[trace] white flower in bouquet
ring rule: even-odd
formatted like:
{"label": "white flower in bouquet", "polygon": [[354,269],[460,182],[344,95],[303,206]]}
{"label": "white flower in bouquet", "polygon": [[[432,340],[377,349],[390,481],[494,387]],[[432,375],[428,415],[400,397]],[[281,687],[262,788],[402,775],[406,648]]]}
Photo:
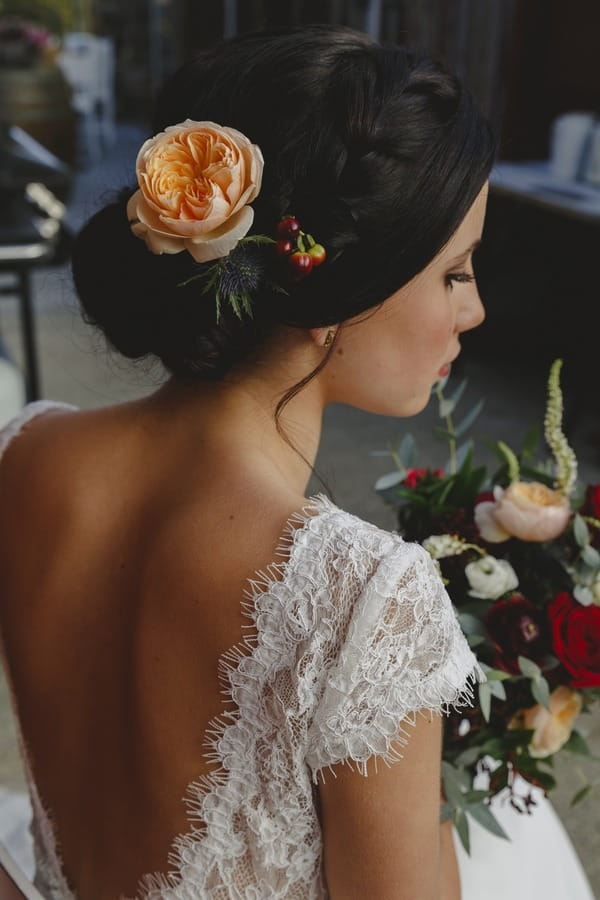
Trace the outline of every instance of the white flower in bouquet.
{"label": "white flower in bouquet", "polygon": [[466,548],[465,542],[461,539],[453,535],[447,534],[441,534],[439,535],[432,535],[425,539],[422,545],[428,552],[433,559],[439,559],[462,554]]}
{"label": "white flower in bouquet", "polygon": [[465,566],[465,573],[470,587],[469,594],[480,599],[496,600],[504,594],[518,587],[518,578],[511,564],[507,561],[487,555]]}

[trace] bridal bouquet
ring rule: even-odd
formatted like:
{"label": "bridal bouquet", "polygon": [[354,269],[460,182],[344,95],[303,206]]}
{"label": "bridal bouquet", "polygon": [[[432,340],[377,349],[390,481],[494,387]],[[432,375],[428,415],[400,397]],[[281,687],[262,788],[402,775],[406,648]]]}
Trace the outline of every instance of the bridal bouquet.
{"label": "bridal bouquet", "polygon": [[[449,445],[449,460],[446,469],[415,468],[416,446],[411,434],[404,437],[398,448],[389,450],[397,469],[379,479],[375,487],[385,500],[397,507],[399,530],[407,539],[421,542],[437,563],[464,632],[488,679],[479,686],[479,703],[473,708],[452,713],[446,722],[443,769],[445,804],[442,818],[452,818],[465,847],[469,848],[468,814],[497,835],[507,837],[490,808],[491,797],[503,793],[518,812],[528,812],[535,803],[530,784],[549,792],[556,784],[552,763],[559,750],[591,757],[580,728],[584,715],[600,697],[600,485],[577,486],[577,462],[562,430],[561,360],[556,360],[550,370],[544,436],[550,452],[543,462],[535,459],[539,428],[529,432],[519,453],[500,441],[490,446],[500,460],[497,471],[490,475],[485,466],[475,466],[472,440],[459,443],[482,409],[481,400],[456,426],[452,418],[466,386],[465,381],[447,398],[443,381],[435,389],[444,426],[436,431]],[[592,787],[586,784],[572,800],[577,803]]]}

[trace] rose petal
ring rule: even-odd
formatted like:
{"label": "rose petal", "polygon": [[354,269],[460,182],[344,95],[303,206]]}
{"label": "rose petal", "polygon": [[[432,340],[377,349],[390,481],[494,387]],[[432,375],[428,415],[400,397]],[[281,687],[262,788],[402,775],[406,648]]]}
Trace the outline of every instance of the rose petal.
{"label": "rose petal", "polygon": [[251,207],[246,206],[233,218],[227,221],[224,226],[208,235],[185,241],[185,246],[196,262],[206,262],[226,256],[237,244],[241,238],[245,236],[252,224],[254,217],[254,213]]}
{"label": "rose petal", "polygon": [[476,525],[482,538],[486,541],[492,543],[498,543],[508,540],[511,536],[506,530],[502,528],[496,520],[494,514],[497,504],[492,501],[483,501],[474,507],[474,517]]}

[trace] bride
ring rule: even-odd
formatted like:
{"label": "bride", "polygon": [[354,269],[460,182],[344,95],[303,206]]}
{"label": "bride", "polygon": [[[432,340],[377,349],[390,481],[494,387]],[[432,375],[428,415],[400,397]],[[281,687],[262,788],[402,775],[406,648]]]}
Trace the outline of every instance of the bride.
{"label": "bride", "polygon": [[[470,703],[479,668],[458,627],[442,583],[425,551],[338,508],[323,495],[305,498],[326,405],[339,401],[390,417],[416,414],[460,351],[460,336],[484,318],[472,268],[472,253],[481,239],[494,141],[468,94],[454,77],[420,54],[378,45],[350,30],[317,26],[240,38],[203,53],[175,74],[157,100],[154,135],[139,150],[136,184],[89,221],[74,246],[73,271],[84,313],[127,358],[158,357],[169,375],[163,386],[145,400],[84,412],[58,403],[33,403],[2,432],[0,478],[0,610],[4,658],[17,714],[32,802],[37,887],[47,899],[107,900],[117,898],[378,898],[458,900],[462,888],[449,824],[439,826],[441,715],[449,706]],[[464,898],[494,897],[495,859],[489,855],[485,886],[472,891],[463,865]],[[583,878],[569,900],[589,897]]]}

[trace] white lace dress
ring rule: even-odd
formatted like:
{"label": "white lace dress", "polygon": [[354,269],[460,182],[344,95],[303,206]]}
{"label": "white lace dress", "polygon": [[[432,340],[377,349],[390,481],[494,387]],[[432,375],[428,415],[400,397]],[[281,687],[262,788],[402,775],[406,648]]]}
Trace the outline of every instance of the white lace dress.
{"label": "white lace dress", "polygon": [[[459,628],[449,598],[426,551],[365,522],[318,496],[309,501],[304,512],[291,518],[279,549],[282,560],[250,581],[244,602],[253,635],[226,654],[221,663],[221,675],[228,700],[222,717],[210,725],[207,735],[210,759],[218,766],[215,774],[188,787],[190,831],[174,840],[169,872],[149,874],[141,881],[138,897],[147,900],[200,900],[315,900],[328,896],[322,875],[322,840],[315,804],[315,788],[323,769],[344,761],[362,768],[372,755],[391,763],[398,759],[411,729],[398,727],[424,708],[439,713],[470,701],[472,681],[480,674],[474,657]],[[50,822],[30,778],[37,887],[50,900],[75,900],[63,876]],[[35,403],[0,434],[0,452],[27,421],[57,404]]]}

